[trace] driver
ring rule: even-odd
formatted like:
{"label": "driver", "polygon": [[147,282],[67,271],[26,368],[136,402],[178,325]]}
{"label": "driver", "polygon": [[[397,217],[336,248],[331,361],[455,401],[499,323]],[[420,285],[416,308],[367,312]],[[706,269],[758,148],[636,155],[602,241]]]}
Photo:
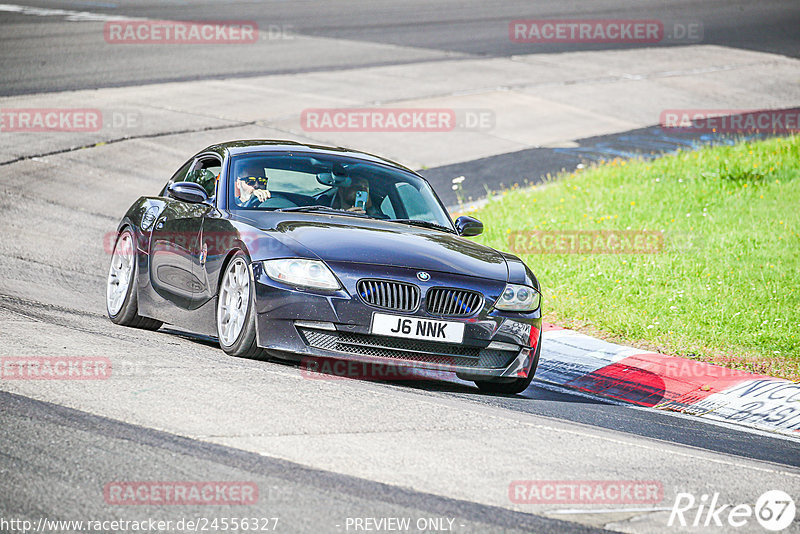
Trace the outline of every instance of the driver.
{"label": "driver", "polygon": [[264,172],[264,168],[255,162],[245,162],[239,170],[234,184],[235,202],[237,206],[249,208],[257,206],[271,197],[271,195],[267,188],[268,178]]}

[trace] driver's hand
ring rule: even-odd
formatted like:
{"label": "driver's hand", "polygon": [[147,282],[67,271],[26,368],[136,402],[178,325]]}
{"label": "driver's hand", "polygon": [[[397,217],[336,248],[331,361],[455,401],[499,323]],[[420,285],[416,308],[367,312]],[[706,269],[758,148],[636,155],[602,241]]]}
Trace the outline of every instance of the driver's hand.
{"label": "driver's hand", "polygon": [[350,212],[365,213],[365,211],[363,208],[359,207],[353,206],[346,211]]}
{"label": "driver's hand", "polygon": [[259,201],[259,202],[263,202],[272,197],[269,191],[265,189],[256,189],[253,193]]}

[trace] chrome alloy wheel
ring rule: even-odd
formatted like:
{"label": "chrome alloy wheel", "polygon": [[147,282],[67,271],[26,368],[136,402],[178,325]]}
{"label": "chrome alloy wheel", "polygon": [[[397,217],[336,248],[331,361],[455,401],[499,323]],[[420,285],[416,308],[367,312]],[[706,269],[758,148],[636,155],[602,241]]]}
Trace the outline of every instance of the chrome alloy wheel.
{"label": "chrome alloy wheel", "polygon": [[107,281],[107,309],[110,315],[115,316],[120,312],[128,292],[134,270],[134,263],[135,259],[133,246],[132,235],[129,231],[124,231],[118,239],[113,253]]}
{"label": "chrome alloy wheel", "polygon": [[227,346],[233,345],[241,333],[248,313],[250,302],[250,278],[247,264],[242,257],[236,257],[227,267],[220,290],[217,307],[217,324],[220,341]]}

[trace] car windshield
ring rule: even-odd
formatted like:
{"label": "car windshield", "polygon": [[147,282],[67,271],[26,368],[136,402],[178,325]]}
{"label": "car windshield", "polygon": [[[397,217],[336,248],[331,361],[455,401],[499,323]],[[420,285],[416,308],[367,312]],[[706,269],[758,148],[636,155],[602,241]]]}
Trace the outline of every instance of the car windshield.
{"label": "car windshield", "polygon": [[390,220],[401,220],[407,223],[421,221],[431,227],[437,226],[449,231],[453,229],[452,223],[433,190],[427,182],[411,173],[376,163],[340,156],[297,153],[259,154],[235,156],[231,161],[231,178],[229,182],[228,203],[231,208],[246,210],[322,211],[346,215],[350,214]]}

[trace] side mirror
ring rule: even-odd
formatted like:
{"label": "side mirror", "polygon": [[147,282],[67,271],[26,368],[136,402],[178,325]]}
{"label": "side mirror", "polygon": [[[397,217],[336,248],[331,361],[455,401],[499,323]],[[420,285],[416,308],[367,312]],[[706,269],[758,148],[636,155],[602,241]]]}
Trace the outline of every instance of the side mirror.
{"label": "side mirror", "polygon": [[199,184],[191,182],[176,182],[169,186],[168,190],[171,196],[182,201],[192,203],[199,203],[206,202],[209,198],[204,188]]}
{"label": "side mirror", "polygon": [[483,223],[475,218],[467,216],[459,216],[455,222],[455,227],[459,235],[466,237],[477,236],[483,232]]}

